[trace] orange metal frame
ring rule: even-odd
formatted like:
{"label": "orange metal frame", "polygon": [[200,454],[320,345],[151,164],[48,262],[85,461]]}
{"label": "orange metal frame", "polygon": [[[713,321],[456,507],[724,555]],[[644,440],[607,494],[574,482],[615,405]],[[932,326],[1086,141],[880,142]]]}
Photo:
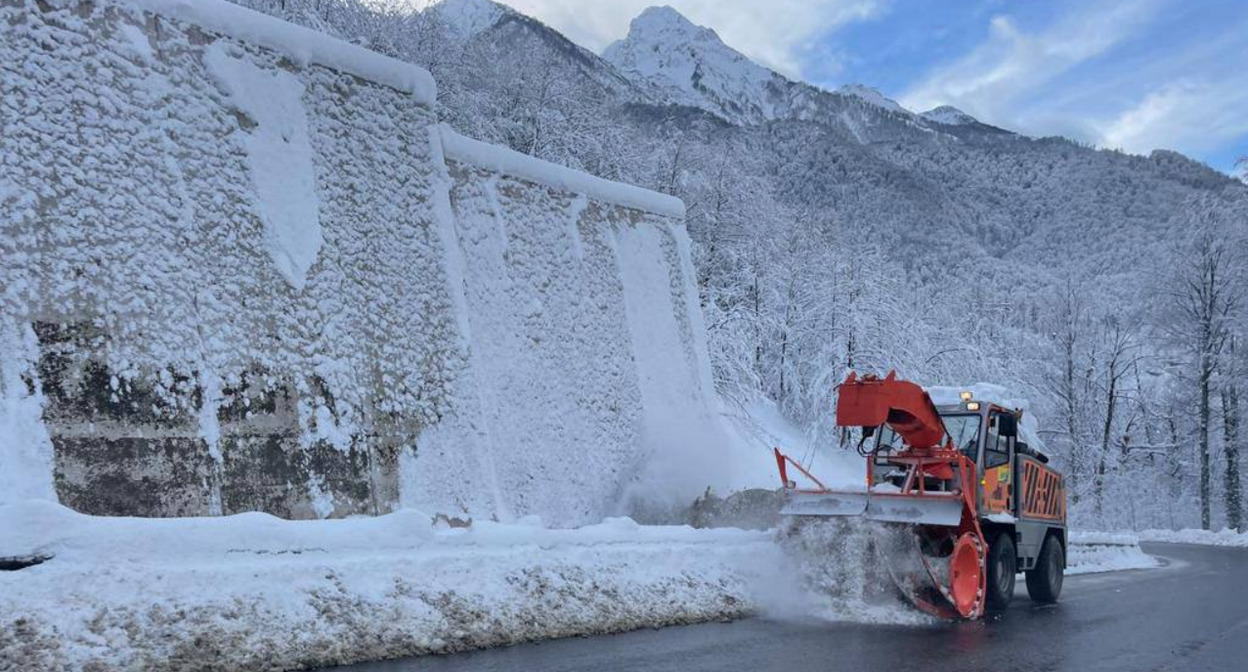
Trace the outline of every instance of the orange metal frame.
{"label": "orange metal frame", "polygon": [[[788,490],[799,492],[831,492],[821,481],[798,463],[791,458],[783,454],[777,447],[773,449],[783,487]],[[788,478],[787,466],[785,466],[790,464],[818,486],[818,489],[813,490],[796,488],[796,484]]]}

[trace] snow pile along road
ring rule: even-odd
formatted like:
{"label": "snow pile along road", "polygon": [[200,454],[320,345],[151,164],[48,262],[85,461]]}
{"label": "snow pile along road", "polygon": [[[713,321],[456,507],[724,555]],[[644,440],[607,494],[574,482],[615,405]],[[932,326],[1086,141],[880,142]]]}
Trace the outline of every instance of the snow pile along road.
{"label": "snow pile along road", "polygon": [[[510,525],[478,521],[465,528],[411,509],[375,518],[292,522],[257,513],[213,518],[154,519],[90,517],[46,501],[0,505],[0,558],[46,558],[42,563],[0,575],[0,662],[18,670],[224,669],[287,670],[464,650],[546,639],[761,615],[781,619],[917,624],[931,621],[902,601],[870,556],[869,529],[859,520],[758,532],[726,528],[701,530],[680,526],[642,526],[622,517],[576,529],[547,529],[534,516]],[[1130,535],[1082,535],[1072,539],[1069,574],[1156,567]]]}
{"label": "snow pile along road", "polygon": [[264,514],[178,519],[94,518],[45,501],[0,506],[0,556],[52,555],[44,564],[0,574],[0,647],[6,668],[27,671],[81,669],[216,669],[285,670],[511,644],[526,641],[740,617],[754,611],[766,574],[785,561],[768,533],[676,527],[644,527],[622,518],[574,530],[544,529],[536,518],[509,525],[482,522],[456,529],[411,509],[380,517],[325,521],[284,521]]}
{"label": "snow pile along road", "polygon": [[1142,541],[1231,547],[1248,548],[1248,533],[1237,532],[1230,529],[1224,529],[1220,531],[1214,531],[1193,529],[1175,530],[1152,529],[1140,532],[1137,537]]}
{"label": "snow pile along road", "polygon": [[1129,533],[1070,532],[1066,573],[1070,575],[1136,569],[1154,568],[1160,565],[1157,560],[1143,551],[1139,545],[1139,538]]}

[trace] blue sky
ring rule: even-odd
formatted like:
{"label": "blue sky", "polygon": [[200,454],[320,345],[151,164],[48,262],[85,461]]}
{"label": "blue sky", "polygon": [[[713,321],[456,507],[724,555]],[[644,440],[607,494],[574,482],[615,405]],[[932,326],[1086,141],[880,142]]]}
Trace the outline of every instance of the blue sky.
{"label": "blue sky", "polygon": [[1146,0],[1123,2],[1022,1],[988,0],[977,2],[894,0],[876,18],[845,25],[812,47],[802,66],[802,78],[827,87],[852,80],[871,84],[911,107],[922,108],[948,102],[990,122],[1036,134],[1061,134],[1097,144],[1143,153],[1155,147],[1178,149],[1223,170],[1231,170],[1237,157],[1248,154],[1248,3],[1241,0]]}
{"label": "blue sky", "polygon": [[[1096,145],[1145,154],[1153,148],[1176,149],[1229,173],[1238,157],[1248,154],[1248,0],[709,0],[665,0],[696,23],[713,27],[730,46],[783,73],[828,88],[854,82],[873,86],[915,111],[950,103],[984,121],[1032,135],[1063,135]],[[656,0],[505,0],[595,51],[625,34],[630,19]]]}

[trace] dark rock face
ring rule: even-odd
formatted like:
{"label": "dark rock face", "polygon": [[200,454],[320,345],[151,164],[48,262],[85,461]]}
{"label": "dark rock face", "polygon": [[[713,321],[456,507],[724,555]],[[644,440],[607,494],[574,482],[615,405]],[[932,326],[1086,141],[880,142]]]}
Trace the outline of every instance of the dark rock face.
{"label": "dark rock face", "polygon": [[746,529],[764,530],[777,527],[781,521],[780,510],[783,506],[784,496],[783,490],[748,489],[733,493],[726,497],[720,497],[709,490],[696,500],[690,510],[689,524],[697,528],[736,527]]}
{"label": "dark rock face", "polygon": [[[303,446],[297,407],[297,386],[257,370],[243,376],[239,385],[222,390],[224,401],[215,412],[220,435],[214,447],[204,435],[201,416],[205,399],[198,372],[163,371],[148,377],[119,376],[102,363],[100,353],[110,337],[89,322],[62,324],[39,322],[33,325],[41,350],[37,369],[46,403],[44,414],[55,452],[55,482],[60,502],[86,514],[122,516],[189,516],[261,511],[292,518],[385,513],[398,500],[398,442],[376,435],[353,436],[349,449],[343,450],[322,439]],[[326,503],[318,504],[310,482]]]}

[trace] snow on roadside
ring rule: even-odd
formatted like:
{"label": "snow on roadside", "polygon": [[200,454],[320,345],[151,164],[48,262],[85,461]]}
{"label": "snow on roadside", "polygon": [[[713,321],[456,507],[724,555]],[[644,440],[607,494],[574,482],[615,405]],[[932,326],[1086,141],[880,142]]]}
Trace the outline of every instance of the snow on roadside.
{"label": "snow on roadside", "polygon": [[[381,517],[292,522],[257,513],[211,518],[140,519],[90,517],[50,502],[32,500],[0,506],[0,556],[52,556],[41,564],[0,575],[0,653],[11,668],[29,671],[76,669],[219,669],[286,670],[463,650],[545,639],[761,615],[768,617],[903,624],[928,622],[905,604],[874,592],[859,528],[823,536],[816,529],[795,539],[791,533],[639,525],[623,517],[576,529],[547,529],[533,516],[508,525],[478,520],[469,527],[453,527],[412,509]],[[1156,566],[1129,535],[1074,535],[1068,573],[1074,574]],[[808,552],[794,558],[793,545]]]}
{"label": "snow on roadside", "polygon": [[1248,533],[1242,533],[1229,529],[1218,531],[1200,530],[1196,529],[1172,530],[1151,529],[1139,532],[1137,537],[1142,541],[1202,545],[1248,548]]}
{"label": "snow on roadside", "polygon": [[1138,532],[1071,532],[1068,574],[1084,573],[1154,567],[1159,565],[1158,561],[1140,548],[1140,542],[1154,542],[1248,548],[1248,533],[1239,533],[1229,529],[1214,531],[1192,529],[1176,530],[1151,529]]}
{"label": "snow on roadside", "polygon": [[544,529],[532,518],[510,526],[480,521],[467,528],[451,528],[411,509],[382,517],[321,521],[286,521],[262,514],[180,519],[94,518],[45,501],[0,505],[0,556],[52,554],[46,563],[0,575],[0,650],[13,668],[29,671],[75,669],[211,669],[284,670],[511,644],[518,642],[746,616],[767,600],[768,578],[785,559],[767,533],[678,527],[643,527],[623,518],[573,530]]}
{"label": "snow on roadside", "polygon": [[1131,532],[1115,532],[1072,530],[1069,534],[1069,542],[1073,545],[1103,545],[1138,546],[1140,539],[1137,533]]}
{"label": "snow on roadside", "polygon": [[1156,558],[1144,552],[1136,541],[1131,540],[1129,535],[1083,535],[1072,533],[1068,550],[1066,575],[1086,574],[1138,569],[1147,569],[1161,566]]}

